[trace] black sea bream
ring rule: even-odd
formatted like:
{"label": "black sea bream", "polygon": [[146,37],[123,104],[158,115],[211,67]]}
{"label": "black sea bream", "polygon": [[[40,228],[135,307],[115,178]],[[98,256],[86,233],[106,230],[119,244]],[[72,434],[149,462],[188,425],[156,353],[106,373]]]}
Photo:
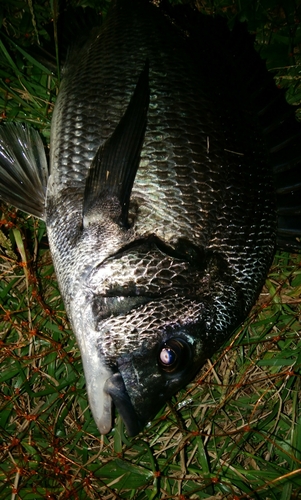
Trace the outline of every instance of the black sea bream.
{"label": "black sea bream", "polygon": [[37,133],[26,128],[8,124],[1,128],[1,198],[45,220],[49,242],[62,297],[81,352],[90,407],[100,433],[108,433],[112,426],[112,404],[116,405],[130,435],[138,433],[168,399],[193,378],[205,360],[216,351],[248,314],[262,287],[274,253],[276,238],[276,214],[271,169],[260,132],[250,110],[234,111],[231,118],[228,108],[221,110],[216,90],[206,89],[206,81],[183,35],[157,7],[144,1],[118,0],[113,2],[104,26],[93,33],[86,44],[72,53],[66,65],[52,121],[49,178],[42,144]]}

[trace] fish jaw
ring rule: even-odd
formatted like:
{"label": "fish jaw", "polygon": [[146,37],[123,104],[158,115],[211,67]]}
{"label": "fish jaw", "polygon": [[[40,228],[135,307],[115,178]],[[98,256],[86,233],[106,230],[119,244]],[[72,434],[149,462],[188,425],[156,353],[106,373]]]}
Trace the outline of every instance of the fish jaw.
{"label": "fish jaw", "polygon": [[112,429],[112,400],[110,395],[105,389],[105,385],[107,381],[112,375],[112,371],[109,369],[100,361],[96,352],[88,354],[81,351],[86,382],[86,386],[90,409],[98,429],[101,434],[107,434]]}
{"label": "fish jaw", "polygon": [[101,434],[107,434],[112,428],[112,409],[114,404],[122,418],[129,436],[133,436],[139,433],[143,427],[132,404],[121,375],[117,370],[116,363],[104,355],[99,348],[99,343],[101,336],[95,316],[95,307],[93,299],[93,294],[89,288],[81,288],[70,302],[70,316],[73,330],[75,334],[81,355],[86,383],[86,387],[89,404],[92,414],[98,429]]}
{"label": "fish jaw", "polygon": [[121,416],[125,424],[129,436],[133,436],[139,433],[143,427],[134,409],[120,373],[116,372],[116,366],[113,370],[108,362],[98,348],[99,338],[99,332],[93,316],[93,302],[91,299],[90,291],[85,291],[78,296],[71,305],[71,315],[73,327],[79,347],[81,355],[86,383],[86,387],[89,404],[94,420],[98,429],[101,434],[108,434],[112,428],[112,409],[114,404]]}
{"label": "fish jaw", "polygon": [[113,371],[107,366],[95,348],[95,337],[86,333],[81,335],[78,331],[76,337],[80,349],[86,383],[86,387],[90,408],[94,419],[98,429],[101,434],[106,434],[112,429],[112,399],[108,392],[105,389],[105,385],[108,379],[113,375]]}
{"label": "fish jaw", "polygon": [[145,425],[140,420],[132,404],[121,375],[109,366],[97,347],[99,340],[99,332],[94,330],[93,326],[88,323],[91,316],[90,312],[86,315],[81,316],[82,323],[85,324],[85,329],[78,328],[78,323],[73,327],[80,350],[86,383],[86,387],[89,404],[93,417],[98,429],[101,434],[107,434],[112,428],[112,408],[114,404],[122,418],[129,436],[134,436],[142,430]]}
{"label": "fish jaw", "polygon": [[107,434],[112,429],[112,398],[105,389],[106,381],[113,375],[113,371],[97,348],[98,333],[96,330],[91,311],[91,291],[82,287],[76,291],[76,292],[68,301],[68,312],[70,320],[80,351],[86,383],[86,387],[89,404],[94,420],[98,429],[101,434]]}
{"label": "fish jaw", "polygon": [[132,437],[138,434],[144,428],[145,422],[140,420],[135,410],[125,386],[125,384],[121,373],[118,372],[114,374],[106,381],[104,389],[107,395],[112,398],[112,400],[122,419],[125,425],[128,435]]}

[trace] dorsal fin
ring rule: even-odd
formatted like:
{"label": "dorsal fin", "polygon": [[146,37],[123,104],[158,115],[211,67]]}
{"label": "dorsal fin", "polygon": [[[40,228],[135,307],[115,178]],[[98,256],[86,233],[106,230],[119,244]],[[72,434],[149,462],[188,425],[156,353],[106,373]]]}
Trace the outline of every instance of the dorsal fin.
{"label": "dorsal fin", "polygon": [[111,137],[98,150],[92,162],[86,181],[83,208],[83,218],[92,210],[98,210],[99,200],[103,197],[117,197],[120,203],[121,209],[121,223],[127,225],[128,207],[132,188],[140,160],[140,155],[143,143],[147,120],[147,114],[149,102],[149,64],[147,60],[138,80],[136,87],[127,109]]}
{"label": "dorsal fin", "polygon": [[32,128],[25,125],[10,123],[0,126],[0,198],[22,210],[42,219],[44,218],[45,200],[48,176],[48,167],[44,147],[40,136],[38,132]]}

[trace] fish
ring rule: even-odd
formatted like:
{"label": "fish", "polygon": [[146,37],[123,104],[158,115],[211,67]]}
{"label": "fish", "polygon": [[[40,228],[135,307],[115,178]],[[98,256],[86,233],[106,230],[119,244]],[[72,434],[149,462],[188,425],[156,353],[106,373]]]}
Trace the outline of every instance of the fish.
{"label": "fish", "polygon": [[[64,67],[62,81],[52,117],[49,169],[44,147],[38,132],[27,125],[6,123],[0,127],[0,198],[45,221],[50,249],[61,293],[69,320],[80,350],[90,408],[99,432],[104,435],[112,430],[114,406],[122,417],[129,437],[138,434],[168,400],[193,379],[205,361],[220,348],[247,316],[261,291],[275,252],[278,234],[277,196],[272,166],[261,128],[251,107],[240,101],[234,105],[237,95],[225,100],[222,86],[214,83],[214,75],[206,75],[206,63],[198,65],[185,33],[155,4],[141,0],[113,0],[105,24],[93,31],[86,42],[71,52]],[[285,235],[295,232],[283,223]]]}

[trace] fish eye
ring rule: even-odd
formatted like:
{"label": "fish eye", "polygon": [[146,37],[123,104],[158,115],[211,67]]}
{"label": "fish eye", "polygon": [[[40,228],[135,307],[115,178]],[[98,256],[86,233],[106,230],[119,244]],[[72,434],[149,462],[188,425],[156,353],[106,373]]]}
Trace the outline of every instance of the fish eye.
{"label": "fish eye", "polygon": [[185,365],[189,362],[190,356],[190,351],[187,343],[183,339],[173,338],[164,343],[161,347],[158,360],[160,366],[164,371],[169,372],[173,372],[179,369],[183,369]]}

